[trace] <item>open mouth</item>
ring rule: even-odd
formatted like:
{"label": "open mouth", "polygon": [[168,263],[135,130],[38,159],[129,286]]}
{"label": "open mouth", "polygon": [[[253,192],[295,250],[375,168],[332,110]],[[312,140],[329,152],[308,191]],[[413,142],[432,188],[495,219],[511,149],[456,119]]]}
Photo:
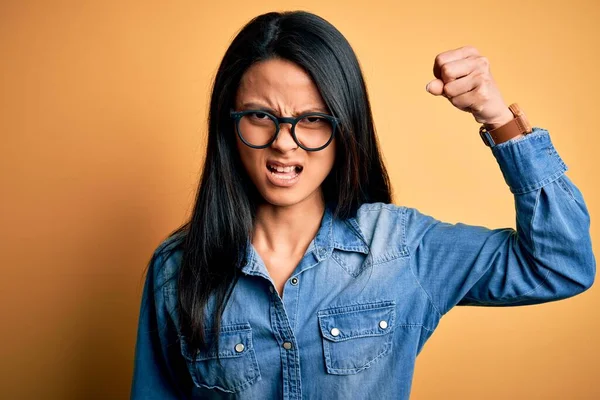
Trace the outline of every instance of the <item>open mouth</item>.
{"label": "open mouth", "polygon": [[283,165],[275,163],[267,162],[266,166],[270,176],[272,177],[275,183],[288,184],[295,182],[304,169],[301,165]]}

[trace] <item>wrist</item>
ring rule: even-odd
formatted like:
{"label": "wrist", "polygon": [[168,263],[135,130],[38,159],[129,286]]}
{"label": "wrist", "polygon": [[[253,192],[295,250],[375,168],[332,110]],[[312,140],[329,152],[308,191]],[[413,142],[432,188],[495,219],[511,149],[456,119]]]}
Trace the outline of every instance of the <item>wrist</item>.
{"label": "wrist", "polygon": [[[479,129],[479,134],[481,138],[486,146],[493,147],[504,142],[514,139],[521,138],[525,135],[532,132],[532,127],[524,113],[517,103],[512,103],[508,108],[506,114],[504,113],[496,118],[483,122]],[[508,116],[509,112],[513,116]]]}
{"label": "wrist", "polygon": [[506,107],[504,113],[498,118],[493,121],[484,123],[485,128],[489,131],[490,131],[497,128],[502,126],[514,119],[514,116],[508,107]]}

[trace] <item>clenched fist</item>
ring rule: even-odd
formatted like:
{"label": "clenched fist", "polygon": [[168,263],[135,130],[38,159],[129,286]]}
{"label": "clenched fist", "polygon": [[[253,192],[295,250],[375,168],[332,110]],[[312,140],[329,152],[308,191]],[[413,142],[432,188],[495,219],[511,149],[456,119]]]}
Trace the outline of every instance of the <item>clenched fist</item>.
{"label": "clenched fist", "polygon": [[480,55],[477,49],[471,46],[465,46],[460,48],[441,53],[436,56],[433,69],[433,73],[436,78],[427,84],[426,90],[434,95],[446,97],[457,109],[472,113],[477,122],[484,124],[490,130],[505,124],[514,118],[503,99],[490,71],[490,66],[487,58]]}

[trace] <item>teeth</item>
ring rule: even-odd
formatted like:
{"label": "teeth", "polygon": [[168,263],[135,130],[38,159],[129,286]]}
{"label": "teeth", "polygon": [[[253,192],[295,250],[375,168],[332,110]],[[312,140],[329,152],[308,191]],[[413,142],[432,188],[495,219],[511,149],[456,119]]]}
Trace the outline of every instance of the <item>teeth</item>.
{"label": "teeth", "polygon": [[274,172],[271,171],[271,174],[278,177],[278,179],[289,180],[294,179],[299,174],[289,175],[279,175]]}
{"label": "teeth", "polygon": [[295,172],[296,167],[294,166],[290,166],[284,167],[280,166],[270,165],[270,168],[277,171],[278,172],[282,173],[286,173]]}

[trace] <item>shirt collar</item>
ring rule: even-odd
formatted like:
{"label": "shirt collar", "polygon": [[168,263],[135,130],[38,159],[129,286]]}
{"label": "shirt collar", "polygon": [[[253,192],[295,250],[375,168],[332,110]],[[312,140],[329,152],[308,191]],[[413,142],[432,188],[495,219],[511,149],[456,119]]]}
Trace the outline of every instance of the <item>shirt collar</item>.
{"label": "shirt collar", "polygon": [[[308,247],[307,253],[312,251],[319,262],[331,256],[334,249],[350,252],[359,252],[365,254],[369,254],[369,248],[363,235],[355,218],[350,218],[343,220],[338,218],[334,218],[332,211],[327,206],[322,218],[320,227],[314,239]],[[242,271],[247,274],[258,273],[255,250],[249,242],[246,248],[245,262],[242,266]]]}
{"label": "shirt collar", "polygon": [[321,224],[321,226],[315,238],[316,255],[319,261],[330,256],[334,248],[335,249],[352,252],[360,252],[364,254],[369,254],[369,248],[355,218],[350,218],[343,220],[338,218],[334,218],[333,214],[329,208],[326,208]]}

